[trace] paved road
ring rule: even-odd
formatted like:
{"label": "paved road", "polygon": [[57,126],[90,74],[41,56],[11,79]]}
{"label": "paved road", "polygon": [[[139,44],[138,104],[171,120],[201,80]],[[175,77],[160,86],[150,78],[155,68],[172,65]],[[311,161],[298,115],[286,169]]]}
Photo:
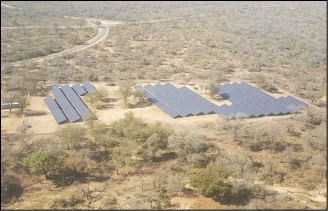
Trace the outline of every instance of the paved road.
{"label": "paved road", "polygon": [[16,66],[26,64],[32,62],[39,62],[48,59],[66,55],[69,54],[77,52],[90,47],[98,43],[104,39],[107,35],[109,30],[109,28],[99,28],[98,30],[98,34],[92,39],[86,42],[85,44],[73,47],[73,48],[60,52],[41,57],[25,60],[12,63],[10,64]]}

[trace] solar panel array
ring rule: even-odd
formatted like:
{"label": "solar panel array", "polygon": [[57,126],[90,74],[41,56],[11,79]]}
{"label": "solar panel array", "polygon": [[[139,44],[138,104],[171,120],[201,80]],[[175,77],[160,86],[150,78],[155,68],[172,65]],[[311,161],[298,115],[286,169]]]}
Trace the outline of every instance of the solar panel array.
{"label": "solar panel array", "polygon": [[89,114],[91,113],[91,112],[84,103],[81,99],[73,90],[69,85],[65,85],[61,87],[61,89],[67,97],[71,103],[75,108],[81,117],[85,117]]}
{"label": "solar panel array", "polygon": [[65,122],[67,119],[66,117],[57,104],[54,99],[50,96],[49,96],[44,99],[46,104],[50,111],[53,116],[58,124]]}
{"label": "solar panel array", "polygon": [[[69,85],[65,85],[60,88],[54,85],[51,89],[56,99],[56,101],[50,96],[44,99],[50,111],[54,117],[58,124],[65,122],[68,118],[71,123],[75,122],[81,119],[81,117],[85,117],[92,113],[85,104],[79,96],[84,94],[88,92],[89,93],[97,89],[89,82],[85,84],[84,83],[83,87],[79,84],[74,84],[71,88]],[[85,85],[88,89],[84,89]],[[59,107],[56,102],[57,100]]]}
{"label": "solar panel array", "polygon": [[228,83],[223,85],[219,84],[217,85],[219,89],[219,94],[224,98],[233,103],[229,106],[225,104],[219,107],[218,113],[223,115],[227,117],[235,117],[238,113],[242,113],[248,117],[258,117],[270,115],[279,115],[284,114],[293,113],[302,108],[308,107],[307,104],[291,96],[275,98],[256,88],[244,82],[239,83],[235,82],[231,84]]}
{"label": "solar panel array", "polygon": [[184,86],[179,89],[169,83],[163,85],[157,84],[153,86],[149,84],[143,87],[139,85],[134,88],[137,89],[144,89],[146,92],[146,96],[148,100],[156,105],[165,112],[173,118],[184,117],[199,115],[211,114],[215,114],[218,106],[204,98],[200,96]]}
{"label": "solar panel array", "polygon": [[66,97],[63,93],[57,86],[53,86],[51,89],[58,103],[70,121],[71,122],[75,122],[81,119],[80,115],[76,112],[74,108],[70,103]]}
{"label": "solar panel array", "polygon": [[87,93],[85,89],[79,84],[74,84],[72,87],[72,88],[77,94],[81,96]]}
{"label": "solar panel array", "polygon": [[170,83],[151,85],[149,84],[144,87],[140,85],[134,87],[137,90],[145,90],[147,99],[156,105],[173,118],[185,117],[198,115],[213,114],[217,113],[229,118],[233,118],[241,114],[246,117],[258,117],[270,115],[278,115],[292,113],[309,106],[307,104],[291,96],[275,98],[256,88],[244,82],[240,83],[235,82],[231,84],[228,83],[223,85],[219,84],[217,85],[219,89],[219,94],[224,98],[232,102],[232,106],[226,104],[219,106],[202,97],[191,90],[184,86],[178,89]]}
{"label": "solar panel array", "polygon": [[83,88],[89,93],[91,93],[97,89],[89,82],[88,82],[84,84],[83,83]]}

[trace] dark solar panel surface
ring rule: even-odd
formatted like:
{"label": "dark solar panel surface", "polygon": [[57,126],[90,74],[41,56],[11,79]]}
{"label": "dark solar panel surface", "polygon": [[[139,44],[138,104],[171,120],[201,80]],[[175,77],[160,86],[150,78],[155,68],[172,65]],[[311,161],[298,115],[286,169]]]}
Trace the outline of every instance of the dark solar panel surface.
{"label": "dark solar panel surface", "polygon": [[81,119],[81,118],[77,112],[75,110],[68,100],[64,94],[57,86],[53,86],[51,89],[58,103],[70,121],[71,122],[75,122]]}
{"label": "dark solar panel surface", "polygon": [[[177,88],[169,83],[164,84],[157,84],[153,86],[149,84],[149,85],[144,86],[144,88],[147,92],[146,96],[148,100],[156,105],[161,109],[174,118],[180,117],[184,117],[207,114],[216,113],[215,110],[218,106],[209,101],[195,93],[186,87]],[[135,87],[137,89],[143,88],[140,85]]]}
{"label": "dark solar panel surface", "polygon": [[296,112],[300,108],[308,107],[307,104],[291,96],[281,97],[277,99],[245,82],[239,83],[235,82],[230,84],[218,84],[219,90],[219,94],[224,98],[230,101],[232,105],[226,105],[218,106],[184,86],[178,89],[170,83],[151,85],[149,84],[143,87],[139,85],[134,87],[137,89],[145,89],[147,92],[146,96],[148,100],[156,105],[172,117],[174,118],[217,113],[230,118],[236,117],[238,115],[242,115],[246,117],[258,117],[270,115],[278,115],[292,113]]}
{"label": "dark solar panel surface", "polygon": [[91,93],[97,89],[89,82],[88,82],[84,84],[83,83],[83,88],[89,93]]}
{"label": "dark solar panel surface", "polygon": [[58,124],[65,122],[67,119],[64,114],[59,107],[55,101],[51,96],[49,96],[44,99],[46,104],[50,111],[53,116]]}
{"label": "dark solar panel surface", "polygon": [[61,87],[61,89],[80,115],[81,117],[85,117],[89,114],[91,113],[91,112],[84,103],[81,99],[73,90],[69,85],[65,85]]}
{"label": "dark solar panel surface", "polygon": [[81,96],[87,93],[87,91],[79,84],[74,84],[72,87],[72,88],[77,94]]}
{"label": "dark solar panel surface", "polygon": [[235,82],[230,84],[229,83],[221,85],[222,84],[217,85],[219,89],[219,94],[224,98],[233,103],[228,110],[226,106],[221,106],[217,113],[221,114],[228,117],[234,117],[238,113],[243,113],[250,117],[257,117],[271,115],[278,115],[291,113],[295,112],[300,108],[308,107],[307,104],[291,96],[281,97],[277,99],[262,91],[244,82],[238,83]]}

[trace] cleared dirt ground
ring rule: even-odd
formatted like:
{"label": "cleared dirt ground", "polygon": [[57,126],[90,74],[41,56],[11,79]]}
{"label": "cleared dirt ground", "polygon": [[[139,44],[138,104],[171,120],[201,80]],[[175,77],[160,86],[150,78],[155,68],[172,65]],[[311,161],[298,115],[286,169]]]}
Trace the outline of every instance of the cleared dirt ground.
{"label": "cleared dirt ground", "polygon": [[[236,146],[224,131],[217,130],[217,123],[222,118],[215,114],[174,119],[166,114],[155,105],[150,105],[143,107],[136,107],[136,100],[132,97],[128,98],[132,108],[124,108],[118,94],[118,86],[109,86],[105,83],[92,83],[97,88],[104,88],[108,93],[109,102],[100,102],[92,106],[88,105],[98,115],[98,121],[103,122],[108,124],[123,117],[126,112],[131,111],[138,117],[149,123],[157,121],[169,124],[175,129],[179,129],[206,134],[208,138],[216,140],[214,145],[221,154],[234,155],[238,152],[245,149],[241,146]],[[58,125],[52,116],[44,102],[45,96],[29,96],[30,104],[25,111],[24,122],[29,126],[27,132],[32,135],[26,143],[41,143],[47,145],[56,140],[55,131],[69,123]],[[25,187],[24,193],[19,202],[9,206],[6,208],[23,209],[50,209],[53,199],[66,196],[75,191],[80,192],[81,188],[85,188],[86,184],[80,184],[75,187],[61,188],[57,188],[50,182],[44,180],[36,183],[37,177],[32,178],[21,178]],[[124,168],[120,170],[124,174],[119,175],[113,174],[109,180],[105,182],[90,182],[90,188],[93,198],[90,208],[97,208],[102,202],[102,196],[109,194],[114,194],[118,199],[119,205],[123,208],[128,208],[124,202],[140,193],[141,177],[146,181],[151,179],[150,174],[145,176],[129,174],[129,178],[123,175],[129,170]],[[172,197],[171,202],[174,209],[225,209],[227,207],[216,202],[197,193],[192,195],[181,195]],[[291,189],[288,187],[267,186],[267,188],[280,192],[289,193],[295,198],[306,205],[312,204],[310,207],[318,208],[326,202],[324,195],[326,192],[321,188],[309,192],[302,189]],[[23,117],[19,113],[19,109],[13,109],[13,114],[9,114],[9,110],[1,110],[1,117],[2,122],[1,126],[2,134],[16,133],[17,129],[23,122]],[[258,118],[253,118],[244,120],[245,125],[258,125],[260,130],[261,128],[276,127],[279,122],[288,122],[293,115],[285,115],[283,116],[274,116]],[[263,151],[261,152],[248,152],[257,160],[277,159],[277,155]],[[193,88],[194,86],[187,85],[190,89],[216,104],[221,105],[228,102],[226,101],[211,100],[208,96]],[[85,125],[84,122],[78,122],[73,124]],[[184,86],[181,84],[173,84],[178,87]],[[145,85],[149,83],[141,83],[141,85]],[[49,89],[49,95],[53,96]],[[148,185],[150,191],[152,185]],[[314,202],[318,206],[312,206]],[[84,96],[81,98],[86,102]],[[87,207],[81,207],[82,210]]]}

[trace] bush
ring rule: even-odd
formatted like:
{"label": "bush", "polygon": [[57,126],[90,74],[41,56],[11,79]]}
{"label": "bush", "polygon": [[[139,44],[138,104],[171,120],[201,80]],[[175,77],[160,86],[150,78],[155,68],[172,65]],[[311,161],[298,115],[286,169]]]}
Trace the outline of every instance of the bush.
{"label": "bush", "polygon": [[72,207],[80,203],[82,203],[86,200],[83,197],[82,193],[79,191],[75,191],[71,193],[70,193],[68,197],[68,198],[59,197],[59,198],[54,199],[52,205],[50,207],[53,209],[64,208],[68,207]]}
{"label": "bush", "polygon": [[221,165],[219,165],[215,163],[211,163],[207,165],[205,169],[199,169],[194,176],[192,176],[190,181],[190,185],[197,188],[206,196],[212,197],[214,200],[219,201],[225,201],[226,198],[229,197],[230,193],[232,189],[232,185],[227,181],[229,175],[227,170]]}
{"label": "bush", "polygon": [[44,175],[46,179],[49,179],[49,173],[51,172],[55,172],[59,171],[63,164],[63,162],[59,157],[44,150],[40,150],[36,152],[35,152],[30,155],[24,160],[24,164],[29,168],[30,172],[35,173],[39,173]]}

